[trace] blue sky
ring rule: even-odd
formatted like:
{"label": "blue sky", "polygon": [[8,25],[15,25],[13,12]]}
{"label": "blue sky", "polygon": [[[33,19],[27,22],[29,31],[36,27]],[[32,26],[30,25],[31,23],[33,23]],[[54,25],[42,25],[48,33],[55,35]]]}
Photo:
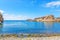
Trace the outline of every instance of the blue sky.
{"label": "blue sky", "polygon": [[0,0],[0,10],[2,13],[5,20],[22,20],[32,18],[44,16],[53,14],[55,17],[60,17],[60,0]]}

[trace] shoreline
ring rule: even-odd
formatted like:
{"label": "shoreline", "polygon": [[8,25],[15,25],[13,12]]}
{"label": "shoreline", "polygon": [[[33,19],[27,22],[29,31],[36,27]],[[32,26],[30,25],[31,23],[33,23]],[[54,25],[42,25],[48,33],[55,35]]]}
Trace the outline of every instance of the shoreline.
{"label": "shoreline", "polygon": [[16,37],[13,36],[9,37],[0,37],[0,40],[59,40],[60,38],[60,36],[56,36],[46,37],[26,37],[22,38],[24,37],[20,38],[22,37]]}
{"label": "shoreline", "polygon": [[[22,34],[19,38],[17,35],[14,34],[10,35],[12,34],[8,35],[7,34],[3,36],[3,35],[0,36],[0,40],[59,40],[60,38],[60,34],[47,36],[43,36],[41,35],[40,37],[36,36],[33,37],[31,36],[24,37]],[[37,33],[37,35],[38,35],[38,34]],[[47,35],[47,34],[46,33],[46,35]]]}
{"label": "shoreline", "polygon": [[18,37],[49,37],[56,36],[60,36],[60,34],[0,34],[0,37],[8,37],[6,36],[11,37],[11,36]]}

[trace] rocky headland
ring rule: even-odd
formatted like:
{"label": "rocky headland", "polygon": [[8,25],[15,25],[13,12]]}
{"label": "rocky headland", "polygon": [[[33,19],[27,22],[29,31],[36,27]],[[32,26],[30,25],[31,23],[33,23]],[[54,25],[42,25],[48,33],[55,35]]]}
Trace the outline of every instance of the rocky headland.
{"label": "rocky headland", "polygon": [[27,21],[32,21],[43,22],[60,22],[60,17],[56,17],[55,19],[54,15],[50,15],[46,16],[35,18],[33,20],[31,19]]}
{"label": "rocky headland", "polygon": [[0,23],[3,23],[3,16],[0,11]]}

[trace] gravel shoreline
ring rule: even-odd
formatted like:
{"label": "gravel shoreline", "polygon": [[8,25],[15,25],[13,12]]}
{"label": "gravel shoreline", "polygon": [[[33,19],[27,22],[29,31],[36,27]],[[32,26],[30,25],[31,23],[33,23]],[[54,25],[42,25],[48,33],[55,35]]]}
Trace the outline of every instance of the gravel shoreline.
{"label": "gravel shoreline", "polygon": [[0,40],[60,40],[60,34],[53,35],[43,34],[45,35],[39,34],[22,34],[18,35],[14,34],[7,34],[1,35],[0,33]]}
{"label": "gravel shoreline", "polygon": [[6,37],[0,38],[0,40],[60,40],[60,36],[53,36],[51,37],[26,37],[22,38],[16,37]]}

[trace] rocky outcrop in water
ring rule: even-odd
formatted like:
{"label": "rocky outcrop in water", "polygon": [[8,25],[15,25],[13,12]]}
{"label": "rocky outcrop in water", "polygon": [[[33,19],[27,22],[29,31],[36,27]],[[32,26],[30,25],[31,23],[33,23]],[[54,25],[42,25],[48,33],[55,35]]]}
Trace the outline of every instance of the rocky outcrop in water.
{"label": "rocky outcrop in water", "polygon": [[55,20],[55,21],[60,22],[60,17],[57,17]]}
{"label": "rocky outcrop in water", "polygon": [[54,15],[50,15],[46,16],[35,18],[32,20],[39,22],[43,21],[48,22],[48,21],[51,22],[59,22],[60,21],[60,17],[55,18]]}
{"label": "rocky outcrop in water", "polygon": [[34,21],[31,19],[27,19],[27,21]]}
{"label": "rocky outcrop in water", "polygon": [[37,21],[56,21],[53,19],[55,19],[53,15],[49,15],[47,16],[36,18],[33,20]]}

